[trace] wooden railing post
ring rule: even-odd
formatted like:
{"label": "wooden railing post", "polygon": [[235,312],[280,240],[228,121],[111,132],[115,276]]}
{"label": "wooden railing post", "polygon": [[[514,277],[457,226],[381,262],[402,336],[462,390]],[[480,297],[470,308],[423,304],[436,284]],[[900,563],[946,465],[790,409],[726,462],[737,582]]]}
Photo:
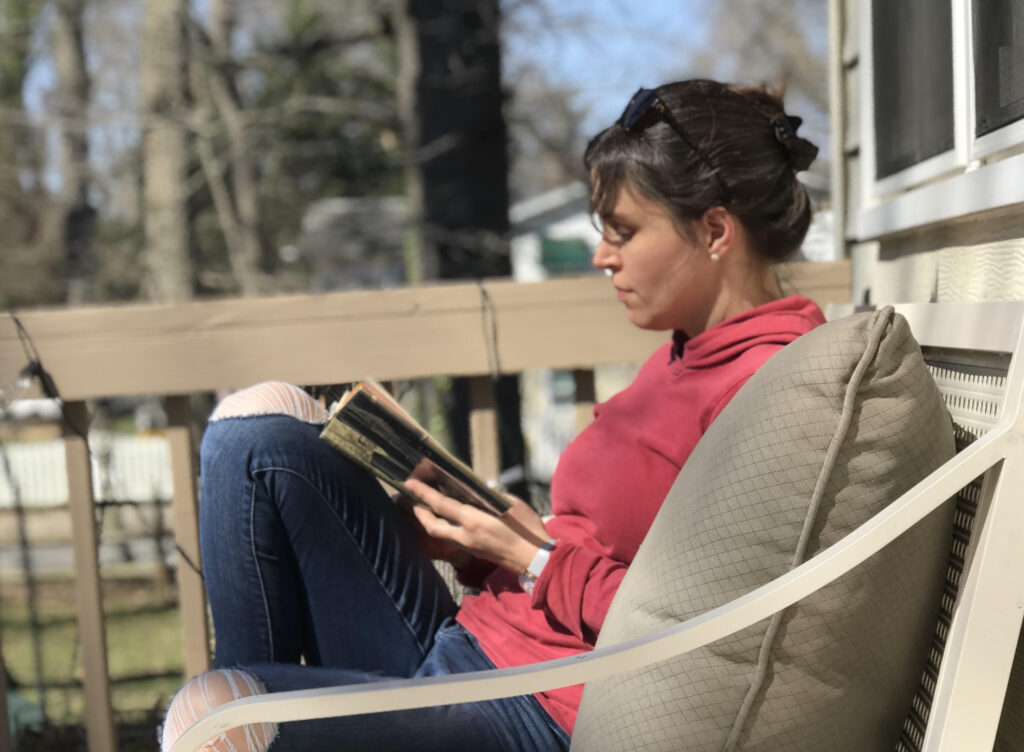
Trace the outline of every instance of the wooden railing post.
{"label": "wooden railing post", "polygon": [[79,638],[83,663],[87,744],[90,752],[115,752],[117,745],[112,712],[98,554],[98,541],[89,452],[85,437],[88,429],[88,412],[84,402],[70,402],[63,405],[69,425],[65,426],[64,442],[68,485],[68,499],[71,519]]}
{"label": "wooden railing post", "polygon": [[574,369],[573,374],[575,385],[575,429],[577,435],[592,422],[594,405],[596,400],[595,381],[594,371],[590,369]]}
{"label": "wooden railing post", "polygon": [[499,444],[496,407],[491,379],[487,376],[476,376],[469,379],[470,419],[470,437],[472,464],[475,471],[485,480],[497,480],[501,470],[500,448]]}
{"label": "wooden railing post", "polygon": [[172,509],[172,523],[177,551],[177,577],[183,644],[185,677],[189,678],[210,669],[209,642],[205,587],[202,577],[198,530],[198,513],[194,444],[191,431],[190,400],[188,396],[167,397],[165,405],[168,417],[167,439],[170,452],[173,486]]}

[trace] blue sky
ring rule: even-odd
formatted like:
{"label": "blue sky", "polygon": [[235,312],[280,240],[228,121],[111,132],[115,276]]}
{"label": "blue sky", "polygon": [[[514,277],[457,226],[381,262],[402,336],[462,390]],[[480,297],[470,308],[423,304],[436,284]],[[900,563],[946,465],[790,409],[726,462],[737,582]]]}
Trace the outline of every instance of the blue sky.
{"label": "blue sky", "polygon": [[579,91],[577,103],[587,110],[585,129],[593,132],[614,120],[638,86],[653,86],[672,79],[694,75],[691,52],[704,38],[708,11],[705,5],[684,0],[544,0],[549,16],[542,20],[532,13],[526,20],[529,29],[524,33],[513,25],[507,27],[510,62],[524,57],[546,68],[552,84],[564,84]]}

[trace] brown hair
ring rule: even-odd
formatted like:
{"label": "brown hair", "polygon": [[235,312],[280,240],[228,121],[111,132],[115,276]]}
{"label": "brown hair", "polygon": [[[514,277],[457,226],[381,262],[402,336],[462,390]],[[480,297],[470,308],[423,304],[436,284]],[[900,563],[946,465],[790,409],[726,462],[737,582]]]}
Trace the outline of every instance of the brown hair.
{"label": "brown hair", "polygon": [[765,87],[746,87],[705,80],[693,80],[663,85],[656,90],[658,98],[687,136],[683,139],[663,116],[645,128],[624,128],[618,123],[602,131],[589,143],[583,159],[592,181],[591,209],[600,217],[611,215],[620,190],[628,185],[645,197],[660,204],[684,227],[713,206],[724,206],[744,224],[760,257],[769,262],[782,261],[798,250],[807,231],[812,213],[808,195],[795,173],[808,167],[817,154],[817,147],[795,134],[800,121],[785,114],[780,95]]}

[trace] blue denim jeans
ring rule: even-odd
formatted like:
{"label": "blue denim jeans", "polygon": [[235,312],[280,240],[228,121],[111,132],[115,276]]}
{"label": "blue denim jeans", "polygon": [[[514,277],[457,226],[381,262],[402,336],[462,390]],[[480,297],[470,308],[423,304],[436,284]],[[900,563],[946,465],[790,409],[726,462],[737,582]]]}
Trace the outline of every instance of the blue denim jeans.
{"label": "blue denim jeans", "polygon": [[[453,621],[457,608],[437,571],[419,546],[410,525],[374,478],[318,439],[319,428],[285,415],[221,419],[209,425],[202,444],[200,526],[203,570],[213,616],[216,640],[215,667],[245,667],[274,691],[368,682],[382,678],[450,674],[494,668],[473,637]],[[460,705],[282,724],[273,750],[338,750],[409,751],[567,750],[568,738],[532,695]]]}

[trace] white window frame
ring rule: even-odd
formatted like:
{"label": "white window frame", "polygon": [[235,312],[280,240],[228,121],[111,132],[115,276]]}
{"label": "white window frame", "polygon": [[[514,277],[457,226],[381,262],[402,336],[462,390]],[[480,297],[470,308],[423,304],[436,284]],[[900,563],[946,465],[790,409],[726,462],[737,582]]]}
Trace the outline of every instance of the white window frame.
{"label": "white window frame", "polygon": [[1024,149],[1024,120],[1015,121],[981,137],[975,137],[976,122],[972,3],[985,0],[948,0],[952,14],[954,141],[953,148],[881,179],[876,179],[876,145],[874,129],[874,75],[872,9],[874,2],[889,2],[893,0],[863,0],[860,4],[860,138],[862,199],[855,230],[858,239],[867,240],[941,221],[1024,202],[1024,154],[1013,154]]}

